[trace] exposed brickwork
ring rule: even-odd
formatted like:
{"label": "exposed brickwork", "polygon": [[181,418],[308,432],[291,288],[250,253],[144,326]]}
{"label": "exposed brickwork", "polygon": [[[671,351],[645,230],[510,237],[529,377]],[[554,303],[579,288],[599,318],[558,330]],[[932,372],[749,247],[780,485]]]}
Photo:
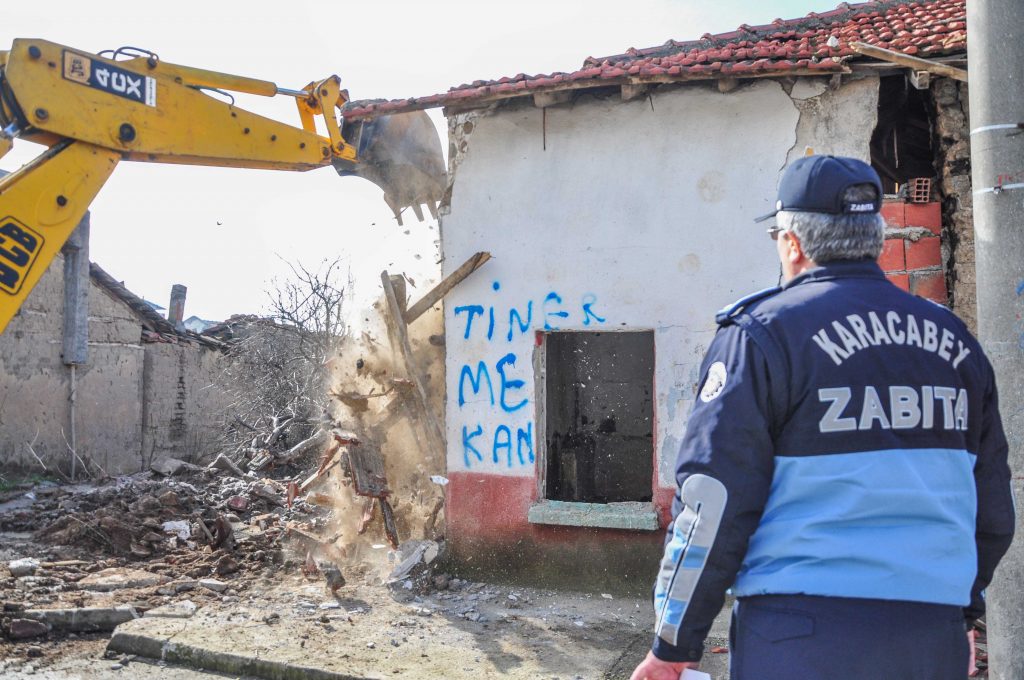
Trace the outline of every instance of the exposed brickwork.
{"label": "exposed brickwork", "polygon": [[905,240],[898,238],[892,238],[885,241],[881,255],[878,262],[882,269],[887,272],[894,271],[903,271],[906,269],[905,248]]}
{"label": "exposed brickwork", "polygon": [[942,226],[942,215],[941,204],[937,202],[929,202],[931,203],[918,204],[906,203],[905,208],[904,224],[907,226],[927,228],[935,234],[940,234]]}
{"label": "exposed brickwork", "polygon": [[887,279],[900,288],[905,291],[909,291],[910,287],[909,279],[909,275],[904,273],[902,274],[897,274],[887,273]]}
{"label": "exposed brickwork", "polygon": [[882,213],[887,223],[887,234],[882,253],[878,261],[888,279],[904,290],[942,304],[949,304],[947,291],[940,234],[942,218],[941,208],[938,202],[923,204],[908,204],[901,202],[888,202],[883,205]]}
{"label": "exposed brickwork", "polygon": [[921,238],[916,241],[906,241],[906,270],[912,270],[942,266],[940,237],[935,236]]}
{"label": "exposed brickwork", "polygon": [[945,276],[943,271],[940,269],[931,271],[923,270],[914,271],[910,275],[910,292],[916,295],[930,299],[934,301],[944,302],[947,298],[947,294]]}

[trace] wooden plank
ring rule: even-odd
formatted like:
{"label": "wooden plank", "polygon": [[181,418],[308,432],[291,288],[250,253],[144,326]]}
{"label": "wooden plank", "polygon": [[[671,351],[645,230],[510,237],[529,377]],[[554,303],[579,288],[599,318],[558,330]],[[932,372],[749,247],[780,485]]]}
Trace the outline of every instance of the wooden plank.
{"label": "wooden plank", "polygon": [[572,96],[572,92],[563,91],[555,92],[539,93],[535,94],[533,98],[535,107],[539,108],[543,108],[569,102]]}
{"label": "wooden plank", "polygon": [[354,489],[357,495],[379,498],[386,497],[390,492],[385,474],[382,456],[376,449],[365,445],[350,447],[342,454],[344,459],[347,453],[347,462]]}
{"label": "wooden plank", "polygon": [[821,77],[835,73],[848,74],[852,72],[847,64],[836,64],[835,68],[822,69],[798,68],[757,72],[745,72],[737,74],[716,72],[711,73],[625,77],[576,81],[569,84],[563,83],[536,89],[532,91],[517,91],[483,95],[461,103],[410,103],[400,109],[371,113],[359,118],[366,119],[401,112],[441,107],[447,116],[488,107],[494,103],[533,95],[538,93],[558,91],[570,91],[601,88],[619,88],[623,84],[670,84],[717,80],[724,77],[735,77],[743,80],[771,78],[787,78],[805,76]]}
{"label": "wooden plank", "polygon": [[724,94],[731,92],[739,87],[739,79],[735,78],[720,78],[717,82],[719,92]]}
{"label": "wooden plank", "polygon": [[299,489],[300,493],[305,493],[309,488],[311,486],[324,476],[331,470],[338,465],[340,461],[338,459],[334,459],[315,473],[311,475],[299,485]]}
{"label": "wooden plank", "polygon": [[406,325],[410,324],[438,302],[451,290],[490,259],[491,255],[487,252],[478,252],[472,256],[456,270],[427,293],[404,313],[402,317]]}
{"label": "wooden plank", "polygon": [[389,275],[386,270],[381,273],[381,277],[389,312],[385,317],[403,360],[408,378],[413,381],[425,424],[425,429],[432,440],[431,445],[436,448],[439,455],[445,455],[445,438],[439,422],[430,409],[428,398],[421,372],[414,359],[408,335],[408,330]]}
{"label": "wooden plank", "polygon": [[860,54],[896,64],[917,71],[926,71],[933,74],[947,77],[964,82],[968,82],[968,74],[966,70],[929,60],[904,54],[861,42],[850,43],[851,49]]}
{"label": "wooden plank", "polygon": [[623,102],[630,101],[644,97],[646,97],[652,87],[648,85],[641,85],[630,83],[623,83],[620,88],[620,97]]}

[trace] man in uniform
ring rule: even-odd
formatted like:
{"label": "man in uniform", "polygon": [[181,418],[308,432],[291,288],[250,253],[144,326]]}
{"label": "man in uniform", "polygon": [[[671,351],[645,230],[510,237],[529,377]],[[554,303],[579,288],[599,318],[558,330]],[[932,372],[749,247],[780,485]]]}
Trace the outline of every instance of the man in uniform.
{"label": "man in uniform", "polygon": [[888,281],[876,263],[884,238],[879,177],[868,165],[850,157],[810,156],[798,160],[784,172],[775,213],[777,226],[769,230],[781,260],[783,285],[742,299],[717,315],[719,330],[702,364],[702,381],[677,462],[677,493],[664,556],[655,587],[656,637],[652,651],[633,673],[634,680],[676,679],[685,668],[697,668],[705,638],[730,586],[736,599],[730,632],[732,680],[945,680],[963,680],[968,665],[970,626],[984,611],[984,591],[1012,538],[1014,526],[1006,441],[1000,421],[993,370],[964,324],[946,308],[904,292]]}

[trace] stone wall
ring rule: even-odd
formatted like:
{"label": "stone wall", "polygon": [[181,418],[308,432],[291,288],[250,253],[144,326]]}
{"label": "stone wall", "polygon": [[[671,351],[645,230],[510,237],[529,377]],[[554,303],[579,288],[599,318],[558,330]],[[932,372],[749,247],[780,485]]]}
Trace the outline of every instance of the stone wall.
{"label": "stone wall", "polygon": [[[38,466],[28,447],[45,461],[69,467],[70,457],[67,441],[71,441],[71,369],[62,362],[63,304],[63,257],[57,256],[0,338],[0,465]],[[78,452],[111,474],[138,469],[141,440],[141,381],[143,357],[139,325],[128,308],[93,284],[90,289],[88,364],[76,367],[76,431]]]}
{"label": "stone wall", "polygon": [[[209,398],[213,390],[202,391],[213,380],[218,353],[187,344],[159,345],[141,342],[141,323],[124,303],[91,280],[89,288],[89,338],[87,363],[75,367],[75,430],[78,455],[110,475],[134,472],[147,467],[154,453],[192,455],[194,443],[209,435],[215,413]],[[61,357],[64,311],[63,257],[57,256],[0,338],[0,469],[24,468],[42,471],[32,452],[48,465],[70,470],[71,412],[71,368],[64,364]],[[184,407],[177,405],[182,394]]]}
{"label": "stone wall", "polygon": [[215,451],[218,433],[217,416],[225,400],[222,393],[213,383],[220,369],[221,353],[186,344],[146,343],[144,350],[144,373],[142,431],[142,452],[146,464],[164,457],[173,457],[195,462],[206,460]]}
{"label": "stone wall", "polygon": [[977,332],[977,310],[972,191],[971,180],[968,84],[944,78],[933,79],[931,90],[934,106],[934,128],[936,148],[939,190],[942,201],[942,210],[944,253],[951,307],[973,332]]}

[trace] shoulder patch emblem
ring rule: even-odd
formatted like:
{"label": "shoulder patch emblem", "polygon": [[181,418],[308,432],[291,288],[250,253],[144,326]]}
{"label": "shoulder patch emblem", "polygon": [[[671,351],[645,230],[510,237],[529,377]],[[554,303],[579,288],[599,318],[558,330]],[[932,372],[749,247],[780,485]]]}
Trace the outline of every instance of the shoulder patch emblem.
{"label": "shoulder patch emblem", "polygon": [[700,394],[700,399],[706,403],[711,401],[719,396],[723,391],[727,381],[727,373],[726,368],[723,362],[719,361],[713,363],[709,368],[707,376]]}

